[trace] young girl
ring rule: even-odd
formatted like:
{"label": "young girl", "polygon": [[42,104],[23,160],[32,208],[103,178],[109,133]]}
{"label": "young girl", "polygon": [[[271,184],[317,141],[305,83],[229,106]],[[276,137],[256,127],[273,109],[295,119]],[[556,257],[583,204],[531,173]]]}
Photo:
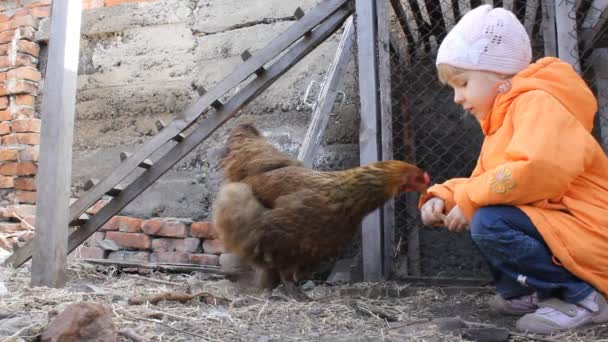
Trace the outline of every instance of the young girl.
{"label": "young girl", "polygon": [[491,308],[502,314],[523,315],[516,323],[518,329],[530,332],[548,334],[589,324],[608,321],[608,307],[605,297],[608,293],[608,157],[590,133],[597,109],[596,98],[570,65],[555,58],[544,58],[531,65],[531,45],[525,29],[512,13],[503,9],[483,5],[468,12],[445,38],[439,49],[436,63],[440,80],[454,89],[454,101],[479,120],[485,138],[476,167],[469,178],[456,178],[432,187],[421,200],[421,214],[424,225],[445,225],[451,231],[470,230],[472,239],[489,265],[499,293],[489,303]]}

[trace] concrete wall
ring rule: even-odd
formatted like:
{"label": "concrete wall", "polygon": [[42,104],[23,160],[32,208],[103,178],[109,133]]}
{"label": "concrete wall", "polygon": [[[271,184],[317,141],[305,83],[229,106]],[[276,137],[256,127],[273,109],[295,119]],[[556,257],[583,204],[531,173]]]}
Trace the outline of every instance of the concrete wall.
{"label": "concrete wall", "polygon": [[[118,164],[120,151],[134,151],[156,133],[155,122],[158,118],[168,123],[198,97],[197,88],[210,89],[241,63],[240,55],[246,48],[253,52],[264,46],[294,23],[293,13],[298,5],[306,11],[315,6],[317,1],[303,0],[293,3],[280,0],[249,1],[227,0],[157,0],[90,9],[83,13],[83,19],[74,143],[73,178],[73,196],[82,196],[82,186],[88,178],[103,178]],[[311,80],[321,80],[333,58],[340,34],[330,38],[280,79],[258,98],[241,111],[240,117],[230,122],[192,152],[124,210],[122,214],[143,217],[188,217],[197,220],[207,217],[221,177],[217,167],[217,155],[229,128],[242,121],[254,121],[274,144],[294,155],[298,152],[312,111],[301,100]],[[343,168],[358,164],[358,125],[353,96],[354,77],[351,72],[343,77],[342,90],[349,95],[347,104],[330,121],[325,148],[321,151],[318,163],[321,168]],[[49,18],[42,20],[36,39],[42,44],[49,39]],[[42,103],[43,88],[37,102]]]}

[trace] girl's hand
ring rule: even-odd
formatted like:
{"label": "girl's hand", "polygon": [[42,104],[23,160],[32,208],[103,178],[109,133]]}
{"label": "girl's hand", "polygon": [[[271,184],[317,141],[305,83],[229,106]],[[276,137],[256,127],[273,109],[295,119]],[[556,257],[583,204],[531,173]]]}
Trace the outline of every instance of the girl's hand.
{"label": "girl's hand", "polygon": [[445,204],[443,199],[437,197],[433,197],[424,204],[421,209],[421,218],[424,225],[440,226],[444,225],[444,220],[446,217],[443,212],[444,210]]}
{"label": "girl's hand", "polygon": [[469,223],[467,219],[457,204],[445,218],[444,222],[447,227],[449,231],[456,232],[461,232],[465,231],[469,229]]}

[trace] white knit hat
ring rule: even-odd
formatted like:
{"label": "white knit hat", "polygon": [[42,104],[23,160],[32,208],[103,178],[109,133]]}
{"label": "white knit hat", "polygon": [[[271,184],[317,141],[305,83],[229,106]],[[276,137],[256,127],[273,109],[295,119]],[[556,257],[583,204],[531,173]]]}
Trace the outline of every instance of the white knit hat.
{"label": "white knit hat", "polygon": [[478,70],[491,71],[508,75],[515,74],[524,69],[530,64],[532,56],[530,40],[523,26],[512,12],[501,8],[493,8],[489,5],[481,5],[465,14],[444,39],[439,48],[437,57],[436,65],[445,63],[452,66],[470,70]]}

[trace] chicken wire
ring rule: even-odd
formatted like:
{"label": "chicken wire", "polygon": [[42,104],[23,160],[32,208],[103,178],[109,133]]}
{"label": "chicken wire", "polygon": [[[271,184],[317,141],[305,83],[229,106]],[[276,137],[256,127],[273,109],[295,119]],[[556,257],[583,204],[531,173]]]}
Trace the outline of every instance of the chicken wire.
{"label": "chicken wire", "polygon": [[[414,162],[429,172],[433,183],[440,183],[450,178],[469,176],[475,166],[483,138],[479,125],[475,119],[453,102],[453,91],[439,83],[434,63],[439,43],[463,14],[481,4],[486,3],[511,10],[524,25],[531,39],[534,61],[545,56],[544,24],[545,8],[553,8],[553,4],[546,0],[497,1],[427,0],[387,0],[391,23],[390,53],[391,71],[391,92],[393,147],[394,158]],[[423,227],[416,206],[416,198],[406,196],[395,201],[396,240],[396,260],[409,259],[407,274],[436,276],[480,276],[487,272],[485,263],[472,245],[468,234],[449,233],[445,229]],[[582,75],[598,97],[600,105],[593,135],[608,149],[608,49],[599,49],[597,41],[594,48],[586,47],[582,42],[570,53],[579,64]],[[572,27],[567,27],[572,37],[584,37],[583,31],[592,29],[606,15],[603,1],[577,1],[577,4],[567,3],[572,9],[570,16]],[[418,235],[420,243],[407,243]],[[410,234],[414,230],[420,230],[415,234]]]}

